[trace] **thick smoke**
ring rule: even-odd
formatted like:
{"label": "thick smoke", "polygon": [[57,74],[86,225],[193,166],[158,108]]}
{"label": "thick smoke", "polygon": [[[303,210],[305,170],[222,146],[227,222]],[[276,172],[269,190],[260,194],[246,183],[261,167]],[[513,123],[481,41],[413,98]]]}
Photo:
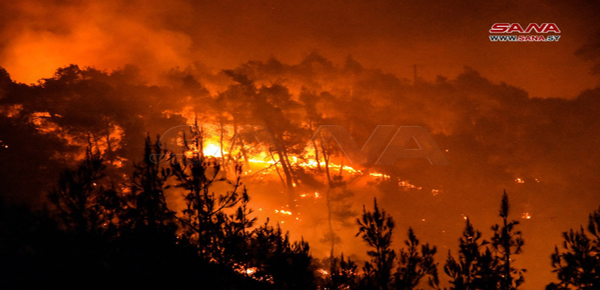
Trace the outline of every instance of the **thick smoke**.
{"label": "thick smoke", "polygon": [[[214,68],[231,68],[249,59],[266,59],[272,55],[285,62],[297,62],[315,49],[339,62],[348,54],[365,65],[384,69],[404,77],[413,77],[413,66],[417,64],[417,75],[431,80],[438,74],[454,76],[460,73],[464,65],[471,66],[495,81],[504,81],[524,88],[536,97],[574,97],[577,92],[597,85],[597,79],[586,73],[589,65],[573,54],[598,28],[596,19],[597,3],[585,1],[554,2],[538,1],[533,2],[507,1],[488,3],[452,1],[439,3],[388,1],[245,1],[171,1],[167,4],[159,1],[34,1],[2,2],[2,10],[0,65],[8,69],[16,80],[29,83],[50,75],[55,68],[74,63],[84,66],[89,65],[101,69],[113,69],[129,64],[140,66],[150,80],[154,80],[155,72],[200,61]],[[488,30],[494,22],[542,23],[555,22],[563,31],[560,43],[530,44],[490,43]]]}
{"label": "thick smoke", "polygon": [[[486,234],[496,215],[502,189],[508,189],[514,218],[530,215],[522,224],[526,244],[520,265],[529,269],[527,287],[538,288],[552,279],[548,258],[562,231],[585,222],[585,214],[598,206],[599,135],[600,93],[596,77],[588,73],[598,60],[595,5],[587,2],[564,3],[532,2],[413,4],[390,1],[278,2],[274,1],[174,2],[109,2],[58,1],[41,5],[36,1],[2,4],[0,65],[8,71],[0,78],[1,127],[1,149],[3,198],[10,201],[39,204],[61,168],[73,163],[92,134],[97,145],[109,150],[111,160],[126,165],[112,168],[115,177],[128,172],[133,161],[139,160],[146,132],[155,135],[190,121],[193,115],[210,122],[242,108],[248,122],[266,126],[279,126],[295,151],[306,144],[316,125],[343,124],[361,146],[377,125],[420,125],[430,131],[451,165],[434,167],[422,160],[403,160],[392,167],[370,168],[394,177],[388,182],[352,183],[337,195],[338,250],[352,255],[365,250],[354,236],[353,215],[377,195],[399,224],[395,239],[398,245],[407,227],[412,225],[421,239],[440,246],[439,262],[443,260],[446,249],[454,249],[466,215]],[[551,44],[490,44],[487,31],[493,22],[556,22],[562,30],[562,42]],[[292,235],[308,237],[316,254],[327,254],[328,244],[322,213],[305,209],[306,225],[291,229]],[[269,186],[259,185],[249,191],[259,206],[286,202]],[[251,80],[261,102],[244,100],[242,92]],[[403,189],[394,178],[401,178],[422,189]],[[285,119],[276,119],[260,112],[273,109]],[[306,174],[306,183],[324,187]],[[42,79],[38,85],[22,85]],[[71,63],[80,65],[59,69]],[[412,78],[415,63],[417,78]]]}

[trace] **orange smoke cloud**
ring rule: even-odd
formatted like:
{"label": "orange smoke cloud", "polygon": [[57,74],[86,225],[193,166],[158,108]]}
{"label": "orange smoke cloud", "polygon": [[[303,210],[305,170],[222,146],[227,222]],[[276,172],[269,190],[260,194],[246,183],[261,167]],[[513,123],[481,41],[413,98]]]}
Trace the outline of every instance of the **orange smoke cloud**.
{"label": "orange smoke cloud", "polygon": [[[406,78],[413,78],[413,65],[417,65],[418,77],[433,81],[438,74],[453,77],[461,73],[466,64],[494,81],[503,81],[523,88],[536,97],[574,97],[579,91],[598,85],[598,79],[588,73],[592,65],[573,55],[598,28],[596,18],[597,4],[576,1],[549,5],[545,2],[493,4],[484,2],[465,4],[452,1],[441,3],[434,10],[425,2],[406,3],[398,1],[336,1],[329,3],[318,1],[187,1],[136,1],[124,3],[117,1],[98,1],[46,2],[28,0],[15,3],[0,3],[0,14],[4,22],[0,27],[0,65],[6,68],[17,81],[33,82],[42,77],[50,77],[55,68],[74,63],[83,66],[94,66],[100,69],[112,69],[129,64],[137,65],[149,77],[171,68],[201,62],[211,67],[230,68],[250,59],[266,59],[273,56],[285,62],[297,62],[312,51],[317,50],[337,63],[349,55],[366,66],[380,68]],[[490,26],[494,21],[524,23],[556,22],[564,34],[560,42],[551,44],[492,43],[487,39]],[[554,84],[560,80],[566,80],[559,86]]]}
{"label": "orange smoke cloud", "polygon": [[[93,66],[100,69],[114,69],[129,64],[136,64],[143,71],[156,73],[157,71],[188,64],[188,51],[192,44],[190,37],[183,33],[155,26],[152,17],[158,7],[148,7],[135,4],[123,4],[107,2],[97,2],[74,4],[64,7],[48,7],[44,5],[38,5],[37,1],[24,1],[13,8],[19,11],[27,21],[15,21],[11,24],[20,32],[12,35],[2,55],[2,66],[6,68],[16,80],[28,83],[34,82],[43,77],[50,77],[56,68],[74,63],[83,66]],[[133,13],[126,15],[120,14],[129,10]]]}

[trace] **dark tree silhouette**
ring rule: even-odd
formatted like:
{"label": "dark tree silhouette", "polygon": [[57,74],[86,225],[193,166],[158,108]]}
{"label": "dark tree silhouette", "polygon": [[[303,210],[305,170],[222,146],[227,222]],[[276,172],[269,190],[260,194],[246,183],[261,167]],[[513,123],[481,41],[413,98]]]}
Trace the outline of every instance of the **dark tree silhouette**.
{"label": "dark tree silhouette", "polygon": [[476,230],[467,218],[465,228],[459,242],[458,261],[449,253],[444,269],[445,273],[450,277],[451,289],[463,289],[467,290],[476,289],[495,289],[498,282],[499,276],[495,271],[496,264],[489,249],[481,250],[486,245],[490,243],[485,240],[481,240],[481,232]]}
{"label": "dark tree silhouette", "polygon": [[[172,172],[177,181],[176,186],[185,189],[186,208],[180,220],[184,231],[183,237],[197,249],[198,255],[206,261],[223,265],[245,274],[250,268],[254,280],[270,284],[277,289],[310,289],[314,283],[308,242],[290,242],[287,233],[283,234],[278,225],[275,229],[267,223],[251,231],[256,219],[251,217],[252,210],[248,207],[250,197],[241,182],[242,164],[235,165],[233,180],[229,180],[221,171],[220,159],[204,156],[202,149],[202,130],[197,126],[193,126],[191,133],[192,144],[185,143],[185,147],[191,155],[183,154],[180,161],[175,157],[171,161]],[[217,181],[230,185],[230,190],[217,193],[212,190]]]}
{"label": "dark tree silhouette", "polygon": [[524,242],[521,236],[521,232],[514,229],[520,223],[515,220],[508,221],[509,207],[508,195],[504,192],[501,203],[500,215],[503,224],[491,226],[494,233],[490,243],[494,255],[497,260],[497,266],[502,278],[497,289],[516,289],[524,282],[523,269],[517,269],[510,265],[515,261],[514,255],[521,253]]}
{"label": "dark tree silhouette", "polygon": [[[201,152],[201,132],[195,127],[193,143],[186,145],[194,154],[186,155],[179,161],[157,143],[152,144],[148,136],[146,140],[143,161],[136,163],[129,188],[120,192],[104,189],[104,160],[98,152],[87,151],[87,156],[76,169],[63,171],[56,189],[48,195],[55,216],[65,235],[54,242],[68,249],[60,261],[78,267],[61,266],[77,276],[69,281],[75,286],[82,281],[103,278],[98,287],[104,287],[116,283],[146,287],[161,285],[201,285],[210,289],[314,289],[313,267],[308,242],[290,242],[287,233],[266,224],[251,230],[255,221],[248,206],[249,196],[246,190],[241,188],[240,167],[236,167],[235,181],[230,181],[220,173],[218,160],[205,157]],[[187,208],[180,215],[169,209],[164,195],[171,182],[186,192]],[[233,188],[229,191],[214,192],[214,182],[226,182]],[[50,285],[55,285],[64,274],[48,278]],[[39,263],[44,267],[50,262],[42,259]]]}
{"label": "dark tree silhouette", "polygon": [[103,171],[105,167],[103,163],[103,159],[99,152],[92,152],[91,148],[86,149],[86,157],[75,170],[64,170],[61,174],[56,188],[49,193],[48,197],[50,202],[56,210],[57,214],[63,225],[67,230],[71,230],[78,234],[90,233],[93,234],[99,234],[108,228],[114,226],[113,222],[114,212],[109,209],[113,207],[114,202],[118,202],[116,194],[113,190],[107,190],[99,183],[104,176]]}
{"label": "dark tree silhouette", "polygon": [[[61,152],[61,156],[71,154],[73,149],[57,136],[48,134],[41,134],[33,123],[29,122],[31,116],[23,113],[9,117],[0,113],[0,165],[0,177],[0,186],[3,198],[8,202],[15,203],[25,203],[38,208],[42,203],[41,197],[47,193],[58,178],[58,174],[68,163],[57,157],[57,152]],[[0,106],[4,105],[1,98]]]}
{"label": "dark tree silhouette", "polygon": [[585,232],[583,226],[578,230],[571,229],[563,234],[564,241],[560,252],[558,246],[555,247],[555,251],[551,256],[552,265],[560,283],[552,283],[548,285],[547,289],[598,289],[600,285],[600,209],[590,214],[588,220],[588,225]]}
{"label": "dark tree silhouette", "polygon": [[169,188],[166,184],[171,175],[171,169],[163,166],[171,157],[169,153],[161,147],[160,140],[153,144],[148,135],[145,141],[143,161],[134,165],[134,171],[131,181],[131,192],[125,196],[130,206],[126,208],[131,210],[127,213],[126,221],[131,221],[135,223],[130,227],[139,228],[137,227],[146,228],[153,231],[172,230],[174,225],[174,214],[167,206],[165,196],[165,189]]}
{"label": "dark tree silhouette", "polygon": [[408,239],[404,242],[408,249],[400,249],[398,256],[399,259],[397,271],[394,275],[394,285],[395,289],[402,289],[411,290],[416,288],[419,284],[422,278],[428,276],[428,283],[432,288],[439,288],[439,280],[437,268],[437,264],[434,260],[434,256],[437,251],[436,247],[428,244],[421,245],[419,250],[419,243],[411,227],[408,231]]}
{"label": "dark tree silhouette", "polygon": [[[270,144],[269,153],[276,162],[275,168],[287,190],[289,206],[293,208],[295,204],[295,188],[298,183],[298,178],[291,160],[290,154],[300,155],[304,148],[303,142],[306,131],[300,124],[299,113],[301,106],[292,97],[286,86],[276,83],[269,86],[257,86],[252,77],[242,71],[232,70],[223,71],[237,83],[228,87],[228,90],[219,95],[218,102],[224,106],[231,107],[229,111],[233,119],[234,133],[238,133],[238,126],[253,123],[268,127],[276,144]],[[243,159],[248,161],[246,149],[242,146]]]}
{"label": "dark tree silhouette", "polygon": [[314,287],[314,277],[312,265],[312,258],[309,252],[310,248],[308,243],[303,240],[293,243],[289,241],[288,233],[283,233],[278,225],[275,227],[269,225],[268,219],[267,222],[253,231],[252,236],[249,242],[249,252],[252,259],[249,265],[254,265],[258,266],[257,276],[262,281],[264,280],[273,283],[275,289],[310,289]]}
{"label": "dark tree silhouette", "polygon": [[450,277],[451,289],[517,289],[523,282],[525,269],[516,269],[510,264],[515,261],[514,256],[521,253],[524,242],[521,236],[521,232],[515,230],[515,226],[519,224],[516,220],[508,221],[509,208],[508,195],[504,192],[501,203],[499,215],[504,223],[491,226],[494,233],[490,242],[481,239],[481,232],[474,229],[469,219],[466,220],[466,227],[460,240],[458,261],[450,253],[444,267],[445,273]]}
{"label": "dark tree silhouette", "polygon": [[358,266],[349,258],[345,259],[343,252],[339,259],[335,257],[331,260],[330,264],[329,278],[326,284],[326,288],[338,290],[345,289],[356,289],[358,286],[359,275],[358,270]]}
{"label": "dark tree silhouette", "polygon": [[393,231],[395,224],[392,217],[378,207],[376,198],[374,200],[374,206],[373,211],[367,211],[363,205],[363,213],[361,218],[357,219],[359,226],[359,231],[356,236],[360,236],[372,249],[367,252],[371,259],[372,264],[366,261],[364,269],[366,282],[364,286],[385,290],[389,288],[394,260],[396,256],[395,252],[391,247],[391,240]]}
{"label": "dark tree silhouette", "polygon": [[356,289],[358,286],[359,275],[358,270],[358,266],[349,258],[345,258],[343,252],[340,258],[334,257],[331,259],[329,259],[330,264],[329,267],[329,275],[327,280],[325,284],[325,288],[337,290],[348,289]]}
{"label": "dark tree silhouette", "polygon": [[[234,207],[240,203],[246,204],[248,200],[247,195],[240,195],[242,166],[237,164],[235,170],[236,176],[234,181],[228,181],[226,177],[221,174],[221,167],[220,160],[203,156],[203,131],[198,125],[191,127],[190,145],[184,134],[184,146],[186,150],[180,155],[181,159],[175,158],[171,159],[171,170],[177,181],[176,186],[185,190],[185,196],[186,207],[180,220],[185,230],[185,235],[192,243],[197,245],[199,255],[207,260],[213,259],[223,263],[227,263],[227,257],[224,257],[226,232],[230,218],[225,211]],[[217,182],[226,182],[231,185],[231,189],[223,193],[214,193],[211,187]],[[244,226],[249,225],[245,222]]]}

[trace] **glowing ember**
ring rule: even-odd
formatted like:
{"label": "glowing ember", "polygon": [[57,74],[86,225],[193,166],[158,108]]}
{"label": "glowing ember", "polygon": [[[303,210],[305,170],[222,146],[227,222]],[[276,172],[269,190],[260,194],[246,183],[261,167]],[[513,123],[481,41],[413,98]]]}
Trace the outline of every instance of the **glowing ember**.
{"label": "glowing ember", "polygon": [[253,268],[247,268],[246,270],[246,274],[249,276],[253,275],[256,271],[256,267],[251,267]]}
{"label": "glowing ember", "polygon": [[292,212],[291,211],[281,210],[274,210],[276,214],[277,213],[278,213],[286,215],[292,215]]}
{"label": "glowing ember", "polygon": [[532,216],[531,216],[529,212],[525,212],[524,214],[523,212],[522,219],[531,219]]}
{"label": "glowing ember", "polygon": [[124,166],[126,161],[129,159],[118,156],[111,163],[112,165],[118,168],[120,168]]}
{"label": "glowing ember", "polygon": [[404,181],[399,179],[398,183],[399,187],[400,187],[406,190],[410,189],[414,189],[421,190],[422,188],[423,187],[418,187],[414,185],[409,183],[409,181]]}
{"label": "glowing ember", "polygon": [[316,271],[322,275],[329,275],[329,271],[328,271],[324,269],[319,269]]}
{"label": "glowing ember", "polygon": [[373,172],[368,174],[371,176],[377,177],[390,178],[390,176],[385,174]]}

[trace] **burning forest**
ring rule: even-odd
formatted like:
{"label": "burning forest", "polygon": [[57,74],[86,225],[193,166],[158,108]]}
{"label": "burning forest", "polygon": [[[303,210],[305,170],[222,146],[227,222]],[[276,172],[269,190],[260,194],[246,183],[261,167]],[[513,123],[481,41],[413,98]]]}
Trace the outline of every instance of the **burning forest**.
{"label": "burning forest", "polygon": [[[599,140],[600,90],[597,77],[600,44],[588,24],[595,23],[595,3],[551,4],[580,17],[562,15],[536,1],[538,10],[514,3],[521,11],[513,15],[491,4],[441,4],[439,12],[417,3],[347,1],[337,3],[258,1],[254,4],[181,0],[166,8],[160,3],[73,2],[1,4],[0,53],[0,287],[8,289],[43,288],[190,287],[205,289],[540,289],[595,289],[600,287],[600,255]],[[555,33],[547,43],[499,43],[492,27],[514,29],[519,33]],[[463,36],[447,36],[440,27],[462,30]],[[479,14],[499,19],[489,23],[474,16]],[[526,24],[534,10],[541,16]],[[398,19],[392,11],[407,13]],[[437,41],[449,49],[440,52]],[[449,17],[459,12],[464,18]]]}

